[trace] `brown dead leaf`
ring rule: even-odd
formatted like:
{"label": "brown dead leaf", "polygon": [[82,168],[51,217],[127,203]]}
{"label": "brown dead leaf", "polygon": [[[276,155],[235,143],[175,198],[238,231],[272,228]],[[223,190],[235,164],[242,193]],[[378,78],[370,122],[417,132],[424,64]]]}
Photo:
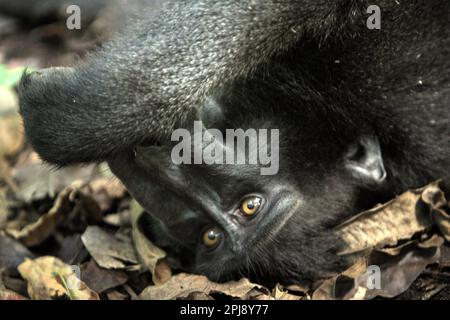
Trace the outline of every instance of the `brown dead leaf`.
{"label": "brown dead leaf", "polygon": [[73,166],[57,170],[52,169],[50,166],[39,161],[38,163],[26,164],[20,167],[15,167],[12,173],[13,178],[18,187],[20,199],[26,203],[30,203],[34,201],[43,199],[47,197],[53,198],[67,187],[77,182],[83,182],[78,184],[78,187],[94,178],[100,174],[97,165]]}
{"label": "brown dead leaf", "polygon": [[89,254],[81,240],[81,234],[73,234],[75,235],[70,235],[60,238],[59,236],[57,239],[59,249],[52,255],[57,257],[66,263],[70,265],[77,265],[86,260],[89,256]]}
{"label": "brown dead leaf", "polygon": [[16,94],[14,90],[12,88],[4,86],[0,86],[0,118],[16,113],[19,109],[18,99]]}
{"label": "brown dead leaf", "polygon": [[152,275],[152,280],[155,285],[159,285],[163,284],[169,280],[172,276],[172,271],[170,267],[166,261],[164,260],[159,260]]}
{"label": "brown dead leaf", "polygon": [[275,300],[300,300],[304,299],[302,297],[291,294],[287,291],[279,284],[278,283],[272,291],[272,296],[273,296]]}
{"label": "brown dead leaf", "polygon": [[449,214],[442,210],[438,210],[434,212],[433,219],[436,225],[439,227],[441,234],[445,237],[446,241],[450,242],[450,214]]}
{"label": "brown dead leaf", "polygon": [[6,117],[0,118],[0,157],[8,157],[16,155],[22,148],[24,144],[24,137],[22,133],[22,127],[21,120],[20,116],[16,115],[12,115]]}
{"label": "brown dead leaf", "polygon": [[73,271],[71,267],[65,264],[59,259],[52,257],[41,257],[34,260],[28,260],[21,264],[18,269],[23,278],[27,280],[28,284],[28,292],[30,297],[35,300],[63,299],[80,300],[99,300],[99,295],[87,287],[77,276]]}
{"label": "brown dead leaf", "polygon": [[70,200],[70,196],[75,189],[73,187],[69,187],[62,191],[58,196],[53,207],[46,214],[42,216],[35,222],[26,226],[22,230],[10,229],[5,230],[7,233],[27,246],[33,246],[38,245],[41,243],[53,234],[59,224],[64,221],[65,217],[75,208],[76,204]]}
{"label": "brown dead leaf", "polygon": [[201,292],[191,292],[186,298],[186,300],[206,301],[211,300],[215,300],[211,296],[205,293]]}
{"label": "brown dead leaf", "polygon": [[432,185],[424,191],[422,195],[422,199],[424,203],[428,204],[431,209],[431,216],[435,224],[439,229],[441,233],[447,241],[450,241],[450,201],[446,197],[445,193],[441,190],[439,184],[435,184],[437,185]]}
{"label": "brown dead leaf", "polygon": [[7,289],[4,289],[0,288],[0,300],[27,300],[26,298],[20,295],[19,294]]}
{"label": "brown dead leaf", "polygon": [[[425,269],[429,265],[437,262],[440,257],[440,248],[443,243],[443,239],[436,236],[423,243],[415,241],[403,247],[397,255],[392,255],[376,249],[370,256],[368,261],[368,265],[376,265],[380,267],[381,274],[381,289],[367,290],[364,299],[371,299],[377,296],[388,298],[392,298],[406,291]],[[362,274],[357,281],[362,286],[367,285],[368,274]]]}
{"label": "brown dead leaf", "polygon": [[[332,278],[325,280],[314,292],[312,296],[312,300],[327,300],[344,299],[348,299],[356,294],[357,287],[356,286],[356,278],[361,274],[367,270],[367,263],[365,258],[361,258],[356,261],[354,265],[341,274]],[[340,288],[339,284],[343,285]]]}
{"label": "brown dead leaf", "polygon": [[0,273],[0,301],[7,300],[27,300],[26,298],[19,294],[9,289],[5,286],[3,282],[2,276]]}
{"label": "brown dead leaf", "polygon": [[304,286],[297,284],[291,284],[283,287],[290,292],[294,293],[296,295],[302,296],[306,296],[308,295],[309,287]]}
{"label": "brown dead leaf", "polygon": [[93,290],[98,293],[102,293],[107,290],[117,287],[124,284],[128,281],[128,277],[126,273],[122,271],[118,270],[111,270],[100,268],[94,260],[92,260],[88,263],[86,268],[82,270],[81,275],[83,281]]}
{"label": "brown dead leaf", "polygon": [[[424,271],[427,266],[438,261],[440,254],[440,248],[443,243],[442,238],[435,236],[423,242],[411,241],[398,247],[394,248],[381,249],[372,251],[365,257],[360,257],[353,266],[343,273],[337,276],[323,282],[321,286],[314,292],[313,299],[324,300],[372,299],[378,296],[389,298],[396,297],[408,289],[413,282]],[[369,271],[369,266],[379,268],[379,274],[380,288],[372,287],[374,278],[374,274]]]}
{"label": "brown dead leaf", "polygon": [[198,292],[202,292],[209,295],[213,293],[221,293],[234,298],[246,299],[253,288],[263,288],[259,285],[250,283],[248,279],[243,279],[222,284],[211,282],[208,278],[204,276],[181,273],[174,276],[167,282],[159,286],[151,286],[146,288],[139,296],[141,300],[170,300],[187,298],[191,293]]}
{"label": "brown dead leaf", "polygon": [[21,117],[17,112],[12,114],[0,117],[0,158],[12,156],[18,153],[22,148],[24,144],[24,137],[22,127]]}
{"label": "brown dead leaf", "polygon": [[161,264],[157,267],[159,262],[166,257],[166,253],[161,249],[154,245],[145,235],[142,231],[140,225],[140,218],[144,211],[142,207],[133,199],[131,206],[132,234],[137,254],[139,258],[152,275],[154,283],[158,285],[161,284],[169,279],[171,275],[171,271],[167,264]]}
{"label": "brown dead leaf", "polygon": [[5,288],[0,286],[0,301],[7,300],[27,300],[27,299],[19,294]]}
{"label": "brown dead leaf", "polygon": [[256,287],[254,288],[248,292],[245,299],[248,300],[265,301],[274,300],[275,298],[270,295],[270,292],[265,288],[258,288]]}
{"label": "brown dead leaf", "polygon": [[12,176],[11,168],[9,163],[5,160],[1,158],[0,159],[0,182],[6,186],[2,190],[2,192],[6,195],[9,191],[10,192],[15,200],[19,200],[20,198],[20,191]]}
{"label": "brown dead leaf", "polygon": [[441,267],[446,268],[450,268],[450,247],[448,246],[442,246],[441,249],[441,257],[439,263]]}
{"label": "brown dead leaf", "polygon": [[3,270],[14,272],[17,267],[27,258],[32,258],[33,254],[24,246],[19,242],[11,238],[6,236],[0,235],[0,270],[5,269]]}
{"label": "brown dead leaf", "polygon": [[435,196],[442,193],[439,188],[439,182],[435,182],[423,188],[407,192],[386,204],[364,212],[352,218],[337,228],[336,233],[343,239],[346,244],[345,249],[339,254],[344,255],[365,251],[375,247],[380,248],[387,246],[394,246],[401,240],[409,240],[414,234],[428,230],[436,222],[443,230],[444,235],[450,224],[450,219],[441,208],[443,204],[440,202],[436,205],[439,210],[433,209],[430,199],[435,199]]}
{"label": "brown dead leaf", "polygon": [[113,290],[106,293],[108,300],[126,300],[128,299],[128,295],[122,293],[116,290]]}
{"label": "brown dead leaf", "polygon": [[[0,281],[1,283],[2,281],[5,288],[21,295],[28,298],[27,287],[27,285],[26,281],[21,278],[20,279],[11,277],[6,274],[8,273],[3,273],[2,278]],[[16,267],[17,276],[21,276],[20,275],[18,271]]]}
{"label": "brown dead leaf", "polygon": [[[424,240],[432,226],[437,226],[442,234],[446,239],[450,239],[450,216],[449,203],[443,190],[444,186],[443,182],[435,182],[423,188],[410,191],[385,204],[357,215],[337,228],[337,234],[346,242],[346,248],[339,254],[365,253],[361,256],[366,262],[367,266],[374,265],[380,268],[382,284],[382,288],[370,290],[364,284],[370,276],[364,267],[363,273],[360,267],[356,267],[358,275],[347,271],[354,270],[355,266],[342,274],[325,282],[315,293],[315,297],[350,299],[359,298],[370,299],[377,296],[394,297],[404,292],[429,264],[437,262],[440,256],[440,249],[444,242],[442,238],[435,235],[428,240]],[[422,235],[422,240],[411,241],[395,246],[401,241],[409,240],[415,235]]]}
{"label": "brown dead leaf", "polygon": [[119,239],[109,234],[96,226],[89,226],[82,236],[82,240],[86,248],[100,267],[107,269],[136,269],[139,263],[132,243],[126,239]]}
{"label": "brown dead leaf", "polygon": [[125,196],[126,190],[122,183],[118,179],[107,177],[99,177],[89,182],[86,186],[87,191],[86,193],[92,196],[99,205],[102,212],[104,212],[110,209],[115,201]]}
{"label": "brown dead leaf", "polygon": [[107,214],[107,215],[103,217],[103,222],[111,226],[118,227],[124,226],[128,226],[130,223],[130,218],[129,211],[125,210],[117,213]]}

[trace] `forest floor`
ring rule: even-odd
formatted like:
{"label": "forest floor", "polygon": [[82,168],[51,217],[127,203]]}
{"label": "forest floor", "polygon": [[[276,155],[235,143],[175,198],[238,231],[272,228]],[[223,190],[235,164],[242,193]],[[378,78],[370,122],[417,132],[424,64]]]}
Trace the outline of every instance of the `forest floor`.
{"label": "forest floor", "polygon": [[[364,249],[364,253],[351,268],[339,275],[313,284],[301,285],[294,281],[268,288],[247,279],[221,284],[214,283],[201,276],[173,272],[164,259],[165,253],[153,245],[143,236],[138,223],[142,210],[130,197],[120,182],[115,179],[105,164],[55,170],[44,164],[25,141],[18,106],[16,87],[24,68],[35,69],[46,67],[71,65],[108,38],[104,23],[97,21],[86,33],[71,35],[58,23],[32,27],[24,26],[9,18],[0,17],[0,299],[108,299],[112,300],[139,299],[286,299],[291,300],[314,299],[450,299],[450,206],[448,188],[442,183],[432,183],[425,188],[408,192],[387,204],[361,214],[357,219],[340,229],[344,237],[354,232],[353,225],[370,220],[387,225],[386,219],[394,212],[399,225],[409,220],[408,227],[393,230],[388,236],[390,241],[369,230],[367,238],[359,240],[368,246],[360,249],[349,237],[349,246],[356,251]],[[367,274],[367,266],[377,266],[373,274]]]}

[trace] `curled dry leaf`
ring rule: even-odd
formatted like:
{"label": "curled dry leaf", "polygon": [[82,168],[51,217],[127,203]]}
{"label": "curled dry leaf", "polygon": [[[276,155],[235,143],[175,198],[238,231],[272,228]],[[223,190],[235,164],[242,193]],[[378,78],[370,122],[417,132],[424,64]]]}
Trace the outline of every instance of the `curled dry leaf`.
{"label": "curled dry leaf", "polygon": [[313,294],[313,299],[326,300],[340,299],[344,300],[351,299],[371,299],[378,296],[389,298],[396,297],[408,289],[412,283],[425,269],[429,265],[438,261],[440,256],[440,248],[443,243],[443,239],[437,236],[435,236],[423,242],[411,241],[398,247],[372,251],[365,257],[360,257],[354,265],[341,274],[325,281],[322,284]]}
{"label": "curled dry leaf", "polygon": [[31,164],[25,164],[18,167],[14,167],[12,174],[14,181],[17,185],[19,192],[18,197],[26,203],[31,203],[32,201],[41,200],[47,197],[53,198],[67,187],[76,183],[78,187],[80,187],[87,182],[99,175],[99,170],[96,165],[74,166],[66,167],[58,170],[54,170],[48,165],[41,161]]}
{"label": "curled dry leaf", "polygon": [[170,267],[166,261],[164,260],[159,260],[152,274],[152,280],[155,285],[160,285],[168,281],[172,276],[172,271]]}
{"label": "curled dry leaf", "polygon": [[[357,288],[356,285],[356,278],[367,270],[367,263],[365,258],[359,258],[351,267],[341,274],[332,278],[325,280],[314,292],[312,296],[312,300],[332,300],[341,298],[342,299],[353,297],[356,295]],[[343,290],[339,287],[338,283],[342,283],[345,289]],[[350,282],[350,285],[347,284]]]}
{"label": "curled dry leaf", "polygon": [[[392,298],[406,291],[412,283],[425,269],[429,265],[438,261],[444,240],[436,234],[427,240],[410,240],[415,235],[422,235],[422,239],[426,238],[428,232],[435,226],[439,229],[440,233],[446,240],[450,240],[450,204],[444,191],[445,185],[441,182],[435,182],[423,188],[407,192],[386,204],[360,214],[346,222],[336,229],[336,233],[346,242],[346,247],[340,254],[364,253],[358,263],[342,274],[324,282],[320,288],[314,293],[313,298],[336,299],[342,299],[359,298],[370,299],[377,296]],[[381,288],[368,289],[367,281],[372,276],[367,273],[367,266],[375,266],[379,268]],[[411,241],[395,247],[399,242],[407,240]]]}
{"label": "curled dry leaf", "polygon": [[422,195],[423,202],[427,204],[431,209],[431,216],[434,223],[439,229],[442,234],[446,240],[450,242],[450,199],[447,199],[446,195],[443,190],[439,189],[439,184],[434,184],[425,189]]}
{"label": "curled dry leaf", "polygon": [[156,285],[160,285],[169,280],[171,276],[171,272],[170,267],[162,260],[166,257],[166,253],[161,249],[154,245],[144,234],[141,229],[140,218],[145,210],[141,207],[134,199],[131,204],[132,235],[137,254],[140,260],[143,264],[151,273],[153,282]]}
{"label": "curled dry leaf", "polygon": [[265,301],[270,300],[274,300],[275,298],[270,295],[270,292],[265,288],[258,288],[256,287],[254,288],[248,292],[245,298],[247,300]]}
{"label": "curled dry leaf", "polygon": [[83,244],[100,267],[107,269],[136,269],[139,263],[132,243],[126,239],[119,239],[109,234],[96,226],[89,226],[81,237]]}
{"label": "curled dry leaf", "polygon": [[66,265],[60,260],[54,257],[41,257],[34,260],[27,260],[18,267],[21,276],[28,282],[28,293],[31,299],[38,300],[60,299],[83,300],[99,300],[99,295],[89,288],[79,279],[70,266]]}
{"label": "curled dry leaf", "polygon": [[284,286],[284,289],[288,290],[288,291],[293,293],[294,295],[303,296],[307,298],[308,300],[308,293],[310,290],[309,286],[305,286],[297,284],[292,284],[290,285]]}
{"label": "curled dry leaf", "polygon": [[407,240],[417,233],[427,231],[436,223],[446,237],[450,232],[450,216],[446,213],[444,208],[448,208],[448,201],[445,200],[445,196],[439,187],[439,182],[435,182],[423,188],[407,192],[393,200],[383,205],[364,212],[354,217],[343,224],[336,229],[337,235],[341,237],[346,244],[345,249],[339,254],[344,255],[365,251],[375,247],[380,248],[387,246],[394,246],[401,240]]}
{"label": "curled dry leaf", "polygon": [[[440,257],[440,248],[444,242],[442,237],[435,236],[423,242],[412,241],[400,247],[397,252],[382,250],[376,250],[368,257],[368,265],[380,266],[380,288],[376,289],[368,290],[364,298],[369,299],[379,296],[390,298],[397,296],[406,291],[411,285],[425,269],[429,265],[437,262]],[[357,281],[360,286],[367,285],[369,275],[366,273],[359,277]]]}
{"label": "curled dry leaf", "polygon": [[191,294],[195,292],[202,292],[209,295],[215,293],[219,293],[224,294],[230,297],[242,299],[247,299],[249,294],[254,288],[263,289],[262,286],[252,283],[247,279],[243,279],[222,284],[211,282],[208,278],[204,276],[181,273],[174,276],[167,282],[159,286],[151,286],[146,288],[140,295],[140,299],[147,300],[162,300],[185,299]]}
{"label": "curled dry leaf", "polygon": [[47,213],[42,216],[35,222],[26,226],[22,230],[10,229],[5,230],[7,233],[27,246],[33,246],[38,245],[48,238],[49,236],[53,234],[57,227],[72,211],[76,207],[76,202],[71,201],[70,195],[75,191],[75,187],[68,187],[60,193],[55,202],[54,206]]}

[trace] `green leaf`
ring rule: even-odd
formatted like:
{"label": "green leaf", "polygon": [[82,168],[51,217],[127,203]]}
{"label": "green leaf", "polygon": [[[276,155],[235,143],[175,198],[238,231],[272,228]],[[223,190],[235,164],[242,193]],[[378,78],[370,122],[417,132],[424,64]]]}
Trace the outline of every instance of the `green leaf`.
{"label": "green leaf", "polygon": [[25,69],[24,67],[9,68],[6,66],[2,64],[0,64],[0,86],[11,87],[12,87],[19,83],[20,80]]}

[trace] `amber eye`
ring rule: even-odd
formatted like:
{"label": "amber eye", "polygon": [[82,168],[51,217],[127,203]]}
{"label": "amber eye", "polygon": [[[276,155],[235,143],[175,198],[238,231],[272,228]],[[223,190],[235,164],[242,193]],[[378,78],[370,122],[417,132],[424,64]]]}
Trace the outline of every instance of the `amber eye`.
{"label": "amber eye", "polygon": [[255,196],[251,196],[251,197],[246,198],[242,201],[240,209],[241,213],[245,216],[249,217],[255,215],[259,210],[261,206],[262,199],[259,197]]}
{"label": "amber eye", "polygon": [[217,228],[209,228],[203,233],[202,238],[202,242],[206,247],[211,248],[217,245],[220,241],[222,235],[221,231]]}

